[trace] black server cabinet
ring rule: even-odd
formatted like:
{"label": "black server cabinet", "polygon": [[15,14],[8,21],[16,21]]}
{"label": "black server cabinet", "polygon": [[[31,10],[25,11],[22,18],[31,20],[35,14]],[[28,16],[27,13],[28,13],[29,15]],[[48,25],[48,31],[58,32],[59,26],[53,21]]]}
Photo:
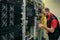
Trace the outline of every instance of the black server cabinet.
{"label": "black server cabinet", "polygon": [[22,40],[22,28],[21,24],[22,22],[21,17],[22,19],[22,13],[21,15],[22,9],[21,8],[23,0],[1,0],[0,3],[0,40]]}

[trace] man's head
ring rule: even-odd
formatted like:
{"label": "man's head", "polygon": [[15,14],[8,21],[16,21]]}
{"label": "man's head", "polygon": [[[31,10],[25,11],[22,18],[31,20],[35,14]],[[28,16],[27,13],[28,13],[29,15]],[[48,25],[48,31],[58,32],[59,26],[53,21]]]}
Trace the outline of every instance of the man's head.
{"label": "man's head", "polygon": [[50,11],[49,8],[45,8],[44,7],[43,12],[46,17],[48,15]]}

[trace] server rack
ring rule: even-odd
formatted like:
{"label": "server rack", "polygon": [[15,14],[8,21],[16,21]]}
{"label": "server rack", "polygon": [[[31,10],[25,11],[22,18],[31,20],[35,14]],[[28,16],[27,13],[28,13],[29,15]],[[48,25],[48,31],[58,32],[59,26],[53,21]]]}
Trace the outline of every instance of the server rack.
{"label": "server rack", "polygon": [[[0,40],[16,40],[21,39],[22,40],[22,28],[21,23],[23,23],[19,20],[21,20],[20,17],[21,19],[21,15],[22,9],[21,8],[23,0],[17,0],[19,1],[13,0],[0,0]],[[17,12],[17,10],[18,10],[18,11]]]}

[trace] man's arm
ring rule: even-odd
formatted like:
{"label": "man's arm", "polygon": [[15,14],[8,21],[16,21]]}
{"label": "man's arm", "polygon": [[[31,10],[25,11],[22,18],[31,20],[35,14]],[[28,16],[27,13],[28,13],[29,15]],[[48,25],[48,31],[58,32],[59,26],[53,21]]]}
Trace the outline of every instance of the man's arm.
{"label": "man's arm", "polygon": [[52,20],[51,24],[51,28],[49,28],[41,24],[38,24],[39,29],[40,28],[43,28],[47,30],[49,32],[53,33],[57,25],[57,20],[55,19],[53,20]]}
{"label": "man's arm", "polygon": [[48,32],[53,33],[54,32],[55,28],[51,27],[52,28],[44,27],[42,27],[48,31]]}
{"label": "man's arm", "polygon": [[53,33],[54,32],[54,28],[53,27],[49,28],[41,24],[38,25],[39,28],[43,28],[49,32]]}

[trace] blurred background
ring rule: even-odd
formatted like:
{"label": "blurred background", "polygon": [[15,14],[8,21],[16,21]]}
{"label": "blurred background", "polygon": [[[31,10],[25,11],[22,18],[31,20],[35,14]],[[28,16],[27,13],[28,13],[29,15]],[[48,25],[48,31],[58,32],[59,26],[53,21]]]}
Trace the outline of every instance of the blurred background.
{"label": "blurred background", "polygon": [[60,0],[43,0],[43,1],[45,5],[45,7],[46,7],[50,8],[51,12],[57,16],[59,20],[60,23]]}
{"label": "blurred background", "polygon": [[[46,34],[46,30],[38,28],[37,25],[38,21],[39,22],[46,26],[47,25],[46,18],[42,13],[42,9],[46,7],[50,9],[52,13],[56,15],[59,20],[60,23],[60,0],[0,0],[0,40],[48,40],[48,35]],[[60,40],[60,39],[59,38],[59,40]]]}

